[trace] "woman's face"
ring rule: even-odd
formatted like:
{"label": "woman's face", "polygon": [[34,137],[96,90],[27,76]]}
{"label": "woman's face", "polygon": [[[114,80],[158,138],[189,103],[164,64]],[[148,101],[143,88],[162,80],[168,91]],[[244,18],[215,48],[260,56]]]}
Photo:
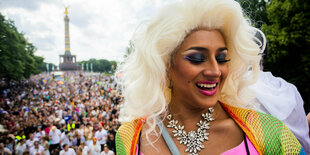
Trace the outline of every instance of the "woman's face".
{"label": "woman's face", "polygon": [[178,49],[175,55],[174,55],[171,69],[169,71],[169,77],[172,82],[172,102],[181,102],[181,104],[185,104],[191,108],[204,108],[214,106],[217,102],[222,88],[225,80],[229,71],[228,65],[228,61],[226,57],[227,53],[227,50],[224,39],[221,33],[217,30],[197,30],[188,35]]}

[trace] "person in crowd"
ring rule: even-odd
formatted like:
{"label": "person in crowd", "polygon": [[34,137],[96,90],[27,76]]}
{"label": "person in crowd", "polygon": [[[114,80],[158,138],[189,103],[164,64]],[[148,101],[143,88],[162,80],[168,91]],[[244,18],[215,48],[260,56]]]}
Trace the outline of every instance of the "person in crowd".
{"label": "person in crowd", "polygon": [[63,150],[60,151],[59,155],[76,155],[76,153],[74,149],[73,148],[69,148],[69,145],[65,144],[61,147],[63,147]]}
{"label": "person in crowd", "polygon": [[33,145],[29,150],[30,155],[44,155],[45,154],[44,147],[39,144],[39,141],[35,141],[34,143],[34,147]]}
{"label": "person in crowd", "polygon": [[72,135],[69,135],[69,132],[65,130],[63,130],[62,134],[61,132],[61,136],[60,140],[63,147],[64,144],[68,144],[69,148],[72,144],[70,140],[70,136]]}
{"label": "person in crowd", "polygon": [[3,155],[12,155],[12,153],[10,149],[6,147],[5,147],[3,143],[0,143],[0,154]]}
{"label": "person in crowd", "polygon": [[25,141],[25,139],[21,139],[20,141],[16,146],[15,153],[18,155],[23,155],[23,153],[27,151],[26,139]]}
{"label": "person in crowd", "polygon": [[99,126],[99,130],[95,133],[95,137],[98,141],[101,146],[101,150],[103,150],[104,144],[106,144],[107,136],[107,131],[104,129],[103,128],[101,124],[97,125]]}
{"label": "person in crowd", "polygon": [[72,141],[72,146],[76,147],[76,149],[79,145],[80,147],[81,142],[85,143],[86,141],[84,137],[85,136],[83,136],[78,132],[77,131]]}
{"label": "person in crowd", "polygon": [[26,142],[26,144],[29,151],[34,145],[35,140],[36,141],[40,141],[39,140],[38,138],[34,138],[34,137],[33,133],[30,133],[29,136],[29,138]]}
{"label": "person in crowd", "polygon": [[13,154],[15,151],[15,144],[16,146],[14,139],[14,135],[10,134],[9,133],[8,138],[6,138],[4,142],[6,142],[4,144],[6,148],[10,149],[10,150]]}
{"label": "person in crowd", "polygon": [[106,143],[104,146],[104,150],[102,151],[100,155],[114,155],[114,152],[110,150],[108,146],[107,145]]}
{"label": "person in crowd", "polygon": [[[123,124],[118,130],[116,136],[116,154],[148,155],[157,154],[257,154],[305,154],[304,150],[292,132],[279,120],[272,116],[258,112],[253,109],[255,101],[255,93],[248,87],[256,81],[259,73],[260,51],[259,47],[255,42],[255,31],[245,17],[238,2],[231,0],[186,0],[173,3],[160,10],[137,35],[134,42],[135,48],[133,52],[120,68],[122,75],[120,81],[125,102],[121,110],[120,117]],[[250,67],[252,71],[252,76],[246,76]]]}
{"label": "person in crowd", "polygon": [[87,125],[85,129],[84,128],[84,132],[86,139],[86,145],[89,145],[92,141],[93,134],[92,130],[93,132],[93,127],[91,127],[90,123],[87,123]]}
{"label": "person in crowd", "polygon": [[81,152],[81,155],[90,155],[90,151],[88,146],[86,146],[86,145],[82,140],[80,147],[79,148]]}
{"label": "person in crowd", "polygon": [[40,126],[36,128],[38,129],[37,130],[34,134],[34,138],[37,138],[40,142],[42,139],[41,138],[45,136],[45,131],[42,130]]}
{"label": "person in crowd", "polygon": [[106,143],[109,149],[109,150],[113,150],[111,151],[116,152],[115,142],[114,135],[110,133],[108,135],[107,142],[108,143]]}
{"label": "person in crowd", "polygon": [[61,131],[59,129],[58,130],[56,126],[54,126],[51,129],[50,133],[49,131],[49,137],[51,141],[51,143],[49,147],[49,149],[50,153],[54,152],[56,150],[57,153],[60,149],[60,145],[61,141],[60,142],[61,136]]}
{"label": "person in crowd", "polygon": [[96,138],[93,138],[93,140],[88,146],[89,150],[91,155],[100,155],[101,149],[101,145],[98,143]]}
{"label": "person in crowd", "polygon": [[50,155],[49,146],[49,138],[50,137],[46,136],[42,138],[41,144],[44,148],[44,155]]}

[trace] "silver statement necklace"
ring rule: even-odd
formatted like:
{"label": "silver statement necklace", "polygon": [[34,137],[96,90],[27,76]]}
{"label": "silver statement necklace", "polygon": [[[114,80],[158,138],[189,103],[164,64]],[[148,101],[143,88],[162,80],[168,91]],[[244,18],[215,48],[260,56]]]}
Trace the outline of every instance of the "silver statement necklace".
{"label": "silver statement necklace", "polygon": [[200,116],[204,119],[199,121],[196,125],[199,127],[197,131],[189,131],[187,134],[184,129],[184,125],[178,125],[178,120],[173,119],[171,114],[168,114],[167,117],[168,123],[167,128],[173,128],[172,132],[174,137],[177,137],[177,140],[182,144],[186,145],[187,147],[185,150],[186,153],[189,153],[189,155],[197,155],[200,150],[204,148],[204,146],[202,143],[206,140],[208,140],[209,133],[207,133],[207,130],[210,129],[210,121],[214,121],[214,118],[211,116],[214,110],[212,107],[207,110],[210,112],[204,113]]}

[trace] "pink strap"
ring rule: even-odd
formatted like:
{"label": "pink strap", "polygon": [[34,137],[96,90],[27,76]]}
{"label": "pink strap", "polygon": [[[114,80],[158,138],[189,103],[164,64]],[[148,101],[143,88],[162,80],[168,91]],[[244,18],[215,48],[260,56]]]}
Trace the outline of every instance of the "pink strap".
{"label": "pink strap", "polygon": [[[243,154],[247,154],[245,143],[244,139],[242,142],[242,143],[235,147],[229,150],[222,153],[220,154],[223,155],[230,155]],[[246,138],[248,146],[249,151],[251,155],[259,155],[259,154],[252,143],[248,138],[246,135]]]}

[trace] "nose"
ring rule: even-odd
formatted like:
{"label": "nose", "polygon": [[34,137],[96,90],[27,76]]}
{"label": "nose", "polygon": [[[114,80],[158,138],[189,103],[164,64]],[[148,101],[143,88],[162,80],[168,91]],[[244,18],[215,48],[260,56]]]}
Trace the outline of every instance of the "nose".
{"label": "nose", "polygon": [[204,68],[202,72],[203,75],[207,77],[213,78],[217,78],[221,76],[221,72],[220,67],[218,63],[215,58],[214,59],[207,61],[206,61],[204,66],[203,66]]}

